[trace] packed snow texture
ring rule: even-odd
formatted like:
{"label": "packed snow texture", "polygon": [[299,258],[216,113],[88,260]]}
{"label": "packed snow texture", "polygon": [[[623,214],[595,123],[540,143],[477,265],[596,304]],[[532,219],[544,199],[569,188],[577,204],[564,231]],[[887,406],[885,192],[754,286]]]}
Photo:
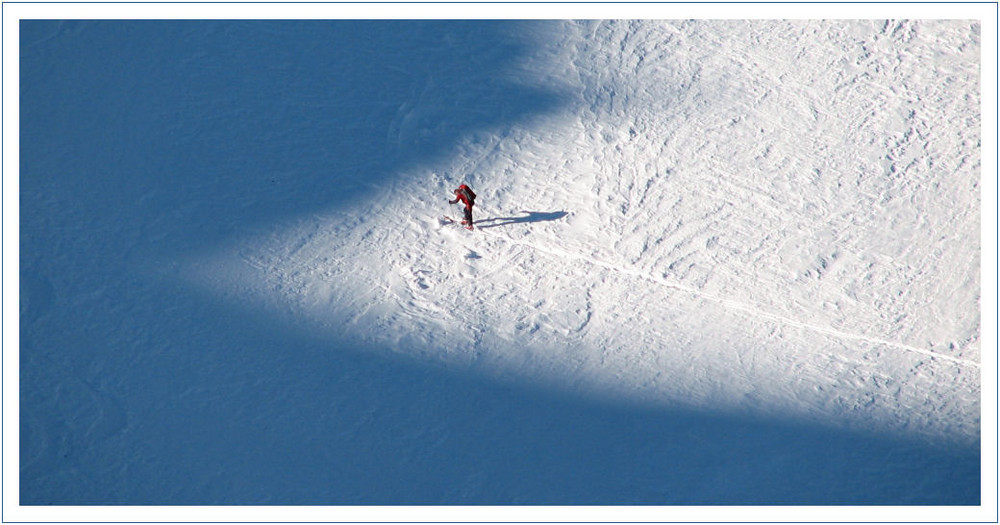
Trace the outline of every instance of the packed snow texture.
{"label": "packed snow texture", "polygon": [[[20,501],[24,504],[976,504],[980,501],[980,30],[976,21],[23,21],[20,25]],[[478,193],[475,232],[440,220],[462,212],[447,202],[463,181]]]}

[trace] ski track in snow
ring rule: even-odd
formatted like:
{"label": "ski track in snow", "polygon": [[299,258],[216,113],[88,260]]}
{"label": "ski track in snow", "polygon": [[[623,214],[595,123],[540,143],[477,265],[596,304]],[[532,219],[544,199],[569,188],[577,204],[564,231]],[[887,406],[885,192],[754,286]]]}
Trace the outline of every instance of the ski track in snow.
{"label": "ski track in snow", "polygon": [[487,233],[508,243],[524,246],[561,258],[576,260],[624,274],[632,277],[649,281],[715,302],[727,308],[794,327],[808,330],[841,339],[861,341],[899,349],[980,369],[980,363],[973,361],[959,358],[895,342],[858,334],[848,333],[766,312],[762,307],[718,296],[647,274],[631,269],[618,266],[589,257],[543,246],[538,244],[514,239],[491,233]]}

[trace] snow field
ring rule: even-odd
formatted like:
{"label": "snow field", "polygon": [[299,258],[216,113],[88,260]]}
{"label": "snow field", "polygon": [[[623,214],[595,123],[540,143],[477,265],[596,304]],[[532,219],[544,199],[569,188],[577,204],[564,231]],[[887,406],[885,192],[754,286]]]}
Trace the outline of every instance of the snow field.
{"label": "snow field", "polygon": [[[978,441],[978,105],[975,25],[964,22],[632,22],[567,23],[543,57],[520,65],[532,79],[551,78],[553,91],[570,94],[562,111],[488,136],[459,141],[456,158],[400,178],[385,206],[362,219],[316,218],[278,242],[309,246],[311,255],[282,248],[263,265],[260,277],[286,289],[285,298],[319,323],[368,337],[404,353],[506,376],[520,376],[589,394],[691,407],[781,414],[848,427],[972,443]],[[447,198],[459,182],[469,182],[479,194],[475,234],[439,223]],[[349,268],[351,286],[334,274]]]}
{"label": "snow field", "polygon": [[[979,501],[980,396],[979,25],[969,20],[871,21],[323,21],[23,22],[21,45],[21,504],[974,504]],[[474,233],[440,220],[462,212],[446,202],[462,181],[479,193]]]}

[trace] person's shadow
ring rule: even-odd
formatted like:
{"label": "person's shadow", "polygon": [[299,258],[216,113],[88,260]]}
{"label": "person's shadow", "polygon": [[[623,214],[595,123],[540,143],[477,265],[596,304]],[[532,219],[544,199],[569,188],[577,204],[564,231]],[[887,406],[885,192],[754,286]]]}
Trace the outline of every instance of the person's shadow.
{"label": "person's shadow", "polygon": [[523,211],[519,212],[526,215],[514,217],[494,217],[475,221],[478,228],[490,228],[515,224],[541,222],[558,220],[568,215],[567,211],[547,212],[543,212]]}

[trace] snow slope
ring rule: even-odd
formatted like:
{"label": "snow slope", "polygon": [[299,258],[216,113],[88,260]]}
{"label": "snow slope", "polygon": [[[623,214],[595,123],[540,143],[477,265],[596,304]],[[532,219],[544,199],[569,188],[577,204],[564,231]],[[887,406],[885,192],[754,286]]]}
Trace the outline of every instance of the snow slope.
{"label": "snow slope", "polygon": [[[39,504],[978,504],[980,499],[980,160],[979,25],[972,20],[916,21],[160,22],[21,22],[21,503]],[[475,233],[442,223],[453,188],[465,181],[478,192]]]}

